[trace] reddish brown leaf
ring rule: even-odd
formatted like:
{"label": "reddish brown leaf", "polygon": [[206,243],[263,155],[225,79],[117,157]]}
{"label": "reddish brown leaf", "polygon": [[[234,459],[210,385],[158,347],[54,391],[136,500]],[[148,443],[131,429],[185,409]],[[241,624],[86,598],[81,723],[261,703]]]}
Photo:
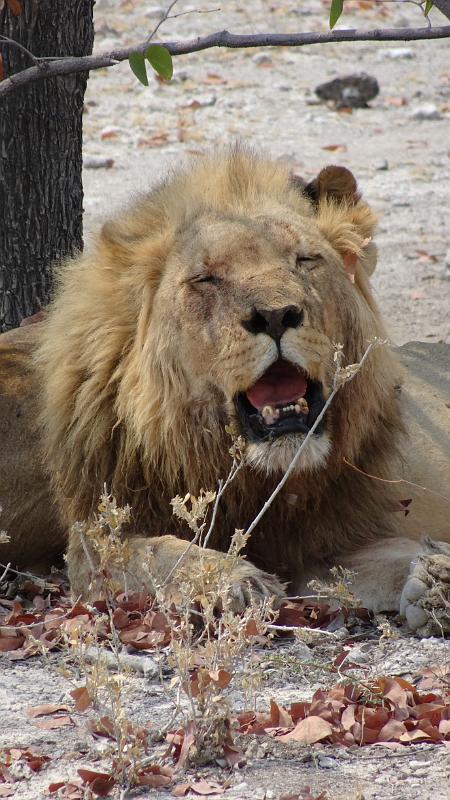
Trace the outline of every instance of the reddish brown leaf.
{"label": "reddish brown leaf", "polygon": [[45,704],[34,707],[29,707],[27,710],[27,716],[31,718],[52,714],[63,711],[70,711],[70,707],[65,704]]}
{"label": "reddish brown leaf", "polygon": [[172,791],[172,796],[177,797],[184,797],[190,790],[190,784],[188,783],[184,783],[176,785]]}
{"label": "reddish brown leaf", "polygon": [[24,642],[24,638],[20,636],[6,636],[0,634],[0,652],[6,652],[16,650],[22,647]]}
{"label": "reddish brown leaf", "polygon": [[347,146],[344,144],[333,144],[326,146],[322,146],[321,149],[332,152],[343,152],[347,151]]}
{"label": "reddish brown leaf", "polygon": [[209,671],[209,675],[211,679],[215,684],[222,689],[226,688],[229,684],[231,680],[232,676],[230,673],[222,669],[218,669],[220,670]]}
{"label": "reddish brown leaf", "polygon": [[83,782],[88,784],[95,795],[101,797],[105,797],[109,796],[115,784],[115,779],[110,774],[104,773],[99,773],[87,769],[81,768],[77,770],[77,771]]}
{"label": "reddish brown leaf", "polygon": [[75,701],[75,707],[77,711],[82,712],[92,705],[92,699],[86,687],[80,687],[75,689],[70,692]]}
{"label": "reddish brown leaf", "polygon": [[114,610],[113,615],[113,622],[116,629],[120,629],[124,628],[128,625],[129,621],[129,613],[123,609],[119,607]]}
{"label": "reddish brown leaf", "polygon": [[223,751],[225,758],[227,762],[230,767],[234,767],[237,765],[242,766],[246,763],[246,759],[240,749],[234,746],[227,744],[223,745]]}
{"label": "reddish brown leaf", "polygon": [[221,794],[224,792],[224,787],[221,785],[214,782],[209,783],[203,780],[198,781],[198,782],[191,784],[190,789],[192,793],[202,796],[208,796],[212,795]]}
{"label": "reddish brown leaf", "polygon": [[270,716],[273,727],[281,727],[289,729],[293,727],[293,721],[291,716],[284,708],[279,706],[272,698],[270,704]]}
{"label": "reddish brown leaf", "polygon": [[316,742],[321,741],[331,735],[332,731],[332,725],[321,717],[317,716],[309,716],[297,723],[293,731],[280,737],[280,740],[285,741],[292,740],[306,744],[312,744]]}
{"label": "reddish brown leaf", "polygon": [[172,782],[172,778],[168,776],[161,774],[143,773],[139,773],[137,781],[138,785],[147,786],[151,788],[159,788],[167,786]]}

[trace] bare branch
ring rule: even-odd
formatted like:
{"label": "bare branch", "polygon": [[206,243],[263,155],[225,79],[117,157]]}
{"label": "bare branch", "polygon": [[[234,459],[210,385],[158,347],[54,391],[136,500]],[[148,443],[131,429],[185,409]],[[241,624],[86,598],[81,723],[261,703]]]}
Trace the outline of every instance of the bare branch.
{"label": "bare branch", "polygon": [[[337,30],[323,33],[273,34],[268,33],[256,34],[233,34],[225,30],[186,41],[156,42],[168,50],[172,56],[178,56],[218,47],[237,49],[261,47],[297,47],[317,44],[370,41],[374,42],[428,40],[450,38],[450,25],[437,27],[378,29],[363,31],[357,29]],[[114,66],[120,62],[127,60],[132,53],[140,52],[144,53],[148,46],[147,39],[144,42],[131,47],[118,49],[105,53],[91,56],[40,59],[38,64],[8,77],[0,83],[0,98],[26,85],[45,78],[71,74]],[[447,0],[437,0],[436,5],[446,6]],[[6,43],[0,41],[0,51]]]}
{"label": "bare branch", "polygon": [[25,54],[30,58],[35,65],[39,64],[40,59],[34,55],[24,46],[19,42],[12,39],[4,35],[0,35],[0,47],[6,45],[18,49]]}

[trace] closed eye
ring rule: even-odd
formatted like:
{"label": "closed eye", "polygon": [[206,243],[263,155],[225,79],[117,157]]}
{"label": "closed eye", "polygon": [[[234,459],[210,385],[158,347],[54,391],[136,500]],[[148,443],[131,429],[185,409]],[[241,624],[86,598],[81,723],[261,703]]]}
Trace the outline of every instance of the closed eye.
{"label": "closed eye", "polygon": [[296,267],[300,267],[305,264],[307,268],[313,268],[317,263],[321,259],[319,254],[306,255],[302,254],[297,254],[296,259]]}
{"label": "closed eye", "polygon": [[200,283],[209,283],[217,285],[222,282],[222,279],[215,275],[210,274],[206,275],[201,275],[196,277],[192,279],[192,282],[197,284]]}

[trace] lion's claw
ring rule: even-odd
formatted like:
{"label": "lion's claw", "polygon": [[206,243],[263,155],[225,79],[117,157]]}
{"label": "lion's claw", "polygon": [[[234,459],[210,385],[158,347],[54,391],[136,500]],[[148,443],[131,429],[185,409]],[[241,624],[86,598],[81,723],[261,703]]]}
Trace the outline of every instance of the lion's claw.
{"label": "lion's claw", "polygon": [[285,590],[284,585],[280,582],[276,576],[265,572],[257,568],[248,562],[242,561],[238,563],[231,576],[229,594],[231,601],[231,608],[236,613],[244,611],[252,602],[261,603],[272,599],[272,607],[278,609],[285,595]]}
{"label": "lion's claw", "polygon": [[400,607],[400,612],[406,619],[410,628],[417,634],[421,636],[442,636],[450,633],[450,547],[442,543],[438,544],[427,538],[423,543],[424,551],[413,565],[410,575],[407,580],[401,596]]}

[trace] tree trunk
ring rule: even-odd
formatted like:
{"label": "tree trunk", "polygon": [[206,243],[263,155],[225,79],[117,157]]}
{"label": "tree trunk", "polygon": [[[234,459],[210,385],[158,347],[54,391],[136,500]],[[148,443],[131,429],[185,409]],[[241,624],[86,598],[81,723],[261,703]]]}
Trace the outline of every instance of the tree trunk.
{"label": "tree trunk", "polygon": [[[45,79],[20,89],[1,102],[0,119],[0,331],[17,326],[23,318],[36,312],[48,301],[52,286],[52,265],[82,248],[82,119],[83,99],[88,75],[81,74]],[[93,37],[93,0],[3,0],[0,4],[0,34],[21,43],[35,56],[80,56],[92,53]],[[4,77],[19,71],[32,64],[31,57],[15,46],[0,40],[0,52],[3,57]]]}

